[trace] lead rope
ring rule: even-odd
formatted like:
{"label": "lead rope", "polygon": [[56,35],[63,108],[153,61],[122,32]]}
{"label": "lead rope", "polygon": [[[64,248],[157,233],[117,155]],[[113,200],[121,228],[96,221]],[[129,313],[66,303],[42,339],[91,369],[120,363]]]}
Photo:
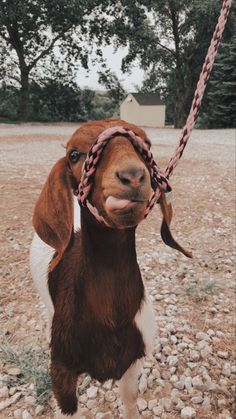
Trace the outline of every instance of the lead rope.
{"label": "lead rope", "polygon": [[138,150],[149,167],[154,192],[147,206],[145,217],[149,214],[153,207],[158,201],[162,192],[167,192],[171,191],[171,187],[169,183],[169,179],[178,163],[183,153],[198,116],[200,107],[208,79],[211,73],[220,42],[227,20],[232,3],[232,0],[223,0],[221,11],[213,36],[211,43],[204,62],[192,103],[188,118],[179,139],[178,145],[163,174],[154,160],[152,154],[142,139],[134,134],[131,130],[121,127],[117,127],[109,128],[100,135],[91,148],[84,163],[81,179],[78,189],[78,200],[80,204],[88,208],[98,221],[110,227],[108,223],[87,198],[91,190],[96,169],[100,156],[104,148],[110,139],[118,135],[126,136]]}
{"label": "lead rope", "polygon": [[181,157],[197,119],[199,112],[200,107],[206,86],[208,80],[211,73],[212,69],[218,49],[231,7],[232,3],[232,0],[223,0],[222,9],[207,53],[199,78],[192,103],[188,118],[180,136],[178,145],[165,171],[165,176],[169,178]]}

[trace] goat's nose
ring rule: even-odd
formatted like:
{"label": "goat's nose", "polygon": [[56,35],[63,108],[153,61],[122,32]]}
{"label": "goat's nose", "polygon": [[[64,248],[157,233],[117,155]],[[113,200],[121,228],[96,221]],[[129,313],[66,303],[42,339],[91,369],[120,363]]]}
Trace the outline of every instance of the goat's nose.
{"label": "goat's nose", "polygon": [[145,169],[143,168],[138,168],[133,167],[126,169],[117,171],[116,174],[118,178],[121,182],[124,185],[133,187],[137,187],[141,186],[144,182],[146,176]]}

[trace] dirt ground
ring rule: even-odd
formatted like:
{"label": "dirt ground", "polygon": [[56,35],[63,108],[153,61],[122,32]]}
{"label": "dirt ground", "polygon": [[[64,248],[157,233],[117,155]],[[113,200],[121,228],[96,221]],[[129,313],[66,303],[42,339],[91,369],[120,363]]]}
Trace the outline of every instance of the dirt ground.
{"label": "dirt ground", "polygon": [[[196,418],[233,418],[235,383],[235,337],[234,333],[235,315],[235,242],[235,130],[195,130],[172,180],[174,217],[172,224],[173,235],[183,246],[193,251],[194,258],[190,260],[163,245],[159,233],[161,216],[157,207],[138,228],[137,241],[138,255],[142,272],[152,296],[162,343],[156,340],[155,357],[150,368],[146,365],[147,388],[141,391],[140,398],[148,402],[157,399],[157,407],[140,408],[144,417],[155,418],[181,418],[181,409],[175,407],[173,388],[174,376],[178,378],[200,376],[205,384],[210,381],[216,386],[200,388],[202,400],[196,404],[193,380],[190,392],[187,386],[180,390],[179,396],[183,406],[190,406],[195,410]],[[1,194],[0,207],[1,215],[0,238],[1,243],[0,266],[1,279],[0,332],[1,341],[0,352],[1,359],[0,364],[0,418],[53,418],[52,408],[54,403],[51,397],[45,406],[38,388],[45,385],[45,395],[49,393],[47,377],[41,369],[48,359],[47,343],[45,337],[45,320],[42,305],[34,289],[29,271],[28,254],[33,232],[31,221],[34,204],[51,167],[64,153],[63,145],[78,126],[74,124],[32,124],[12,125],[0,124],[0,188]],[[169,129],[146,129],[153,143],[153,153],[161,167],[165,167],[177,143],[180,130]],[[111,418],[116,417],[120,404],[115,387],[116,400],[109,404],[106,397],[106,391],[114,391],[109,388],[99,387],[99,395],[96,400],[84,401],[84,417],[103,417],[97,413],[110,412]],[[178,358],[178,364],[169,373],[168,358],[170,354]],[[191,360],[191,354],[196,349],[201,359]],[[164,339],[172,337],[171,342],[166,350]],[[205,333],[210,339],[199,339],[199,332]],[[170,400],[171,407],[165,405],[164,399]],[[154,376],[153,368],[162,371]],[[230,372],[224,373],[228,366]],[[158,405],[161,398],[162,406]]]}

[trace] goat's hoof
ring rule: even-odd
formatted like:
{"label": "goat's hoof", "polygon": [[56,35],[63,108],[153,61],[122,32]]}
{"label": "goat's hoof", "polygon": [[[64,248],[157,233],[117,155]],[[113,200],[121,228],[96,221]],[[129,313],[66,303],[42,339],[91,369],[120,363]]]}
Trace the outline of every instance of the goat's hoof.
{"label": "goat's hoof", "polygon": [[77,406],[78,404],[77,397],[69,394],[70,395],[64,395],[60,397],[57,401],[61,412],[64,416],[61,417],[66,417],[68,418],[73,417],[73,415],[77,413]]}

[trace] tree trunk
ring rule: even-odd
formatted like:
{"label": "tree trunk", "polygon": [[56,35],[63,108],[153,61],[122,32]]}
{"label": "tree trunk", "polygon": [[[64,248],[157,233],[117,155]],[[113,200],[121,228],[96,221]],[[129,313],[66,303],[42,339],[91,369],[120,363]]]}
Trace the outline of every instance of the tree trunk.
{"label": "tree trunk", "polygon": [[30,113],[29,89],[29,73],[28,69],[22,69],[21,67],[21,86],[19,100],[19,106],[18,113],[19,119],[23,121],[27,121],[29,119]]}

